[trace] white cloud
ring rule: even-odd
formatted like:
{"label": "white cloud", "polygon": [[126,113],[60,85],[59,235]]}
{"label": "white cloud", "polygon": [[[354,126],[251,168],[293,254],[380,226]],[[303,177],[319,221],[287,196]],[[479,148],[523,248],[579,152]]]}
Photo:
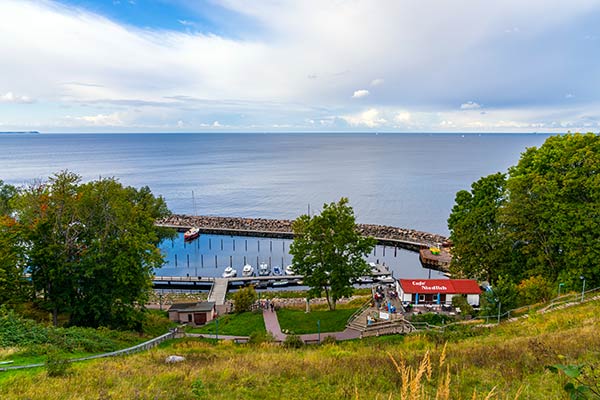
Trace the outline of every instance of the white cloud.
{"label": "white cloud", "polygon": [[565,96],[565,98],[570,99],[576,97],[571,93],[567,93]]}
{"label": "white cloud", "polygon": [[471,110],[480,109],[481,107],[481,105],[477,103],[472,101],[468,101],[468,102],[461,104],[460,109],[463,110]]}
{"label": "white cloud", "polygon": [[344,116],[340,117],[350,125],[355,127],[359,127],[361,126],[371,128],[376,128],[387,124],[387,120],[381,116],[381,112],[374,108],[372,108],[357,114]]}
{"label": "white cloud", "polygon": [[13,92],[8,92],[3,95],[0,95],[0,103],[14,103],[25,104],[29,104],[34,102],[30,97],[26,96],[22,96],[14,95]]}
{"label": "white cloud", "polygon": [[355,90],[352,96],[353,99],[356,99],[366,97],[370,94],[369,90],[368,90],[365,89]]}
{"label": "white cloud", "polygon": [[399,123],[406,123],[410,121],[411,119],[411,115],[409,112],[403,111],[404,112],[399,112],[395,115],[394,120]]}
{"label": "white cloud", "polygon": [[219,121],[215,120],[212,125],[212,127],[218,128],[223,126]]}
{"label": "white cloud", "polygon": [[101,114],[85,116],[67,116],[64,118],[67,122],[66,126],[67,125],[73,125],[74,122],[79,123],[84,126],[107,127],[117,127],[124,126],[125,124],[122,113],[113,113],[111,114]]}
{"label": "white cloud", "polygon": [[[538,106],[552,108],[550,93],[563,93],[565,86],[577,94],[577,99],[595,98],[600,79],[591,74],[583,74],[600,56],[593,52],[592,41],[582,39],[581,20],[599,12],[599,1],[511,0],[500,2],[442,2],[433,7],[427,2],[396,0],[338,2],[326,0],[248,2],[244,0],[213,0],[218,4],[249,17],[260,30],[246,35],[243,29],[227,38],[216,34],[184,33],[165,30],[140,29],[50,0],[0,0],[0,52],[2,56],[1,91],[11,90],[11,99],[0,93],[0,102],[28,102],[39,99],[28,115],[22,114],[22,123],[60,124],[47,119],[53,109],[64,106],[76,109],[72,114],[95,117],[99,128],[103,117],[118,115],[126,126],[163,126],[182,119],[190,131],[197,127],[210,128],[211,124],[201,122],[218,120],[228,128],[242,113],[247,127],[291,124],[295,126],[311,119],[337,125],[331,115],[347,115],[350,120],[361,121],[361,113],[355,114],[356,100],[369,94],[367,89],[355,90],[371,80],[369,88],[376,88],[380,116],[354,125],[380,127],[397,123],[431,129],[439,126],[438,112],[442,113],[467,99],[478,99],[461,105],[460,110],[491,109],[498,103],[514,111],[530,110]],[[580,62],[572,59],[574,40],[551,41],[559,26],[561,35],[574,31],[590,57]],[[515,117],[504,116],[502,121],[520,121],[533,126],[537,121],[520,120],[523,115],[537,115],[532,111]],[[514,27],[525,27],[517,35],[528,39],[518,43],[515,35],[502,34],[507,29],[516,34]],[[573,110],[558,121],[577,121],[580,112]],[[410,121],[397,121],[397,113],[410,108]],[[178,22],[187,27],[196,16]],[[81,119],[76,121],[89,127],[93,120]],[[462,119],[448,118],[460,126]],[[180,99],[202,99],[202,103]],[[488,125],[489,114],[481,122]]]}

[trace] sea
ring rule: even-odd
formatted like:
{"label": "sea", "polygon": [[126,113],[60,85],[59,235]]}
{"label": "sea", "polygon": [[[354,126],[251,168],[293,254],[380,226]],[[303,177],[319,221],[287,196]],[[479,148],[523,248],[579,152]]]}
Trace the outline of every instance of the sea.
{"label": "sea", "polygon": [[[323,205],[348,197],[358,222],[395,226],[448,235],[447,220],[458,191],[469,190],[472,183],[481,177],[497,172],[506,172],[528,147],[540,146],[548,136],[544,134],[515,134],[343,133],[271,133],[149,134],[68,134],[0,135],[0,180],[15,185],[27,185],[63,170],[75,172],[85,180],[115,176],[122,184],[137,187],[148,186],[154,194],[162,196],[174,213],[259,218],[293,219],[302,214],[319,212]],[[235,266],[240,274],[243,265],[248,262],[256,268],[259,262],[283,266],[290,263],[289,240],[208,235],[202,235],[196,242],[184,243],[182,235],[161,244],[166,263],[156,274],[171,276],[220,276],[227,265]],[[414,278],[441,277],[440,273],[422,268],[415,253],[390,247],[379,246],[367,257],[369,261],[387,265],[397,278]]]}

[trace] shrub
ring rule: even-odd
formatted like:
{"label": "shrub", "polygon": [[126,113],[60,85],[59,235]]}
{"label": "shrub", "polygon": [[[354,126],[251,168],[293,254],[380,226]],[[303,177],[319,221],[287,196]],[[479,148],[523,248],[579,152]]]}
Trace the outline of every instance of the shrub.
{"label": "shrub", "polygon": [[251,311],[253,305],[256,301],[258,297],[254,287],[251,286],[239,289],[233,296],[234,308],[234,312],[239,313],[249,311]]}
{"label": "shrub", "polygon": [[60,353],[57,349],[51,349],[48,353],[45,365],[46,365],[46,372],[49,377],[61,377],[67,375],[70,369],[71,365],[69,361],[64,354]]}
{"label": "shrub", "polygon": [[284,339],[283,346],[286,348],[296,348],[294,349],[300,348],[304,346],[304,342],[302,340],[299,336],[294,334],[289,334],[291,335],[287,335],[285,341]]}
{"label": "shrub", "polygon": [[517,287],[518,297],[518,301],[520,306],[533,304],[539,302],[549,300],[552,295],[552,291],[550,283],[547,279],[539,275],[537,276],[533,276],[520,282]]}
{"label": "shrub", "polygon": [[273,335],[269,332],[255,331],[250,334],[248,342],[250,344],[260,344],[274,341],[274,339]]}
{"label": "shrub", "polygon": [[452,306],[455,307],[460,308],[462,316],[470,316],[474,315],[474,311],[472,306],[468,303],[466,296],[462,295],[457,295],[452,298]]}
{"label": "shrub", "polygon": [[337,344],[337,338],[336,340],[335,336],[329,335],[328,336],[324,336],[326,337],[321,341],[321,344],[327,345],[330,344]]}

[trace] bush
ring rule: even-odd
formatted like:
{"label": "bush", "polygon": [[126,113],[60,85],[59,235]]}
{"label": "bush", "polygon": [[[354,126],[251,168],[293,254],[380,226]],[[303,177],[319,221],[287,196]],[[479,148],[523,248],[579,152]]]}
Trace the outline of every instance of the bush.
{"label": "bush", "polygon": [[455,320],[451,316],[443,314],[432,313],[418,314],[414,315],[409,319],[413,322],[424,322],[431,325],[443,325],[449,322],[453,322]]}
{"label": "bush", "polygon": [[260,344],[268,342],[272,342],[275,340],[274,339],[273,335],[269,332],[255,331],[250,334],[248,342],[250,344]]}
{"label": "bush", "polygon": [[258,297],[254,287],[251,286],[239,289],[232,297],[234,304],[234,310],[236,313],[240,313],[252,310],[252,306],[256,301]]}
{"label": "bush", "polygon": [[338,344],[337,343],[337,338],[336,340],[335,336],[329,335],[328,336],[324,336],[326,337],[321,341],[321,344],[328,345]]}
{"label": "bush", "polygon": [[460,308],[462,316],[470,316],[474,315],[474,310],[472,306],[468,303],[466,296],[461,295],[457,295],[452,298],[452,306],[456,308]]}
{"label": "bush", "polygon": [[67,375],[70,369],[71,365],[69,361],[64,354],[60,353],[57,349],[51,349],[48,353],[45,365],[48,377],[61,377]]}
{"label": "bush", "polygon": [[302,340],[299,336],[294,334],[289,334],[291,335],[287,335],[285,341],[284,339],[283,346],[286,348],[296,348],[294,349],[300,348],[304,346],[304,342]]}
{"label": "bush", "polygon": [[539,275],[537,276],[533,276],[520,282],[517,287],[518,297],[518,302],[520,306],[528,305],[549,300],[552,295],[552,291],[550,283],[547,279]]}

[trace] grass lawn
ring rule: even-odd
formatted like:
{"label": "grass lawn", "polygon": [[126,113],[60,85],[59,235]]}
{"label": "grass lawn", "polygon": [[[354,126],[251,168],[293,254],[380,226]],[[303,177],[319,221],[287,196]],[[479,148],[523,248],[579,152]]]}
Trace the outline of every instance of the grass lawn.
{"label": "grass lawn", "polygon": [[284,309],[277,310],[277,314],[282,331],[286,330],[297,334],[314,333],[318,333],[317,322],[320,319],[321,332],[336,332],[344,330],[348,319],[358,308],[349,308],[347,309],[336,309],[335,311],[323,310],[314,310],[306,314],[304,310]]}
{"label": "grass lawn", "polygon": [[[248,336],[254,332],[266,332],[262,312],[247,312],[239,314],[229,314],[219,317],[218,334],[228,335]],[[191,333],[196,333],[215,334],[216,322],[212,321],[202,327],[194,328],[185,329]]]}

